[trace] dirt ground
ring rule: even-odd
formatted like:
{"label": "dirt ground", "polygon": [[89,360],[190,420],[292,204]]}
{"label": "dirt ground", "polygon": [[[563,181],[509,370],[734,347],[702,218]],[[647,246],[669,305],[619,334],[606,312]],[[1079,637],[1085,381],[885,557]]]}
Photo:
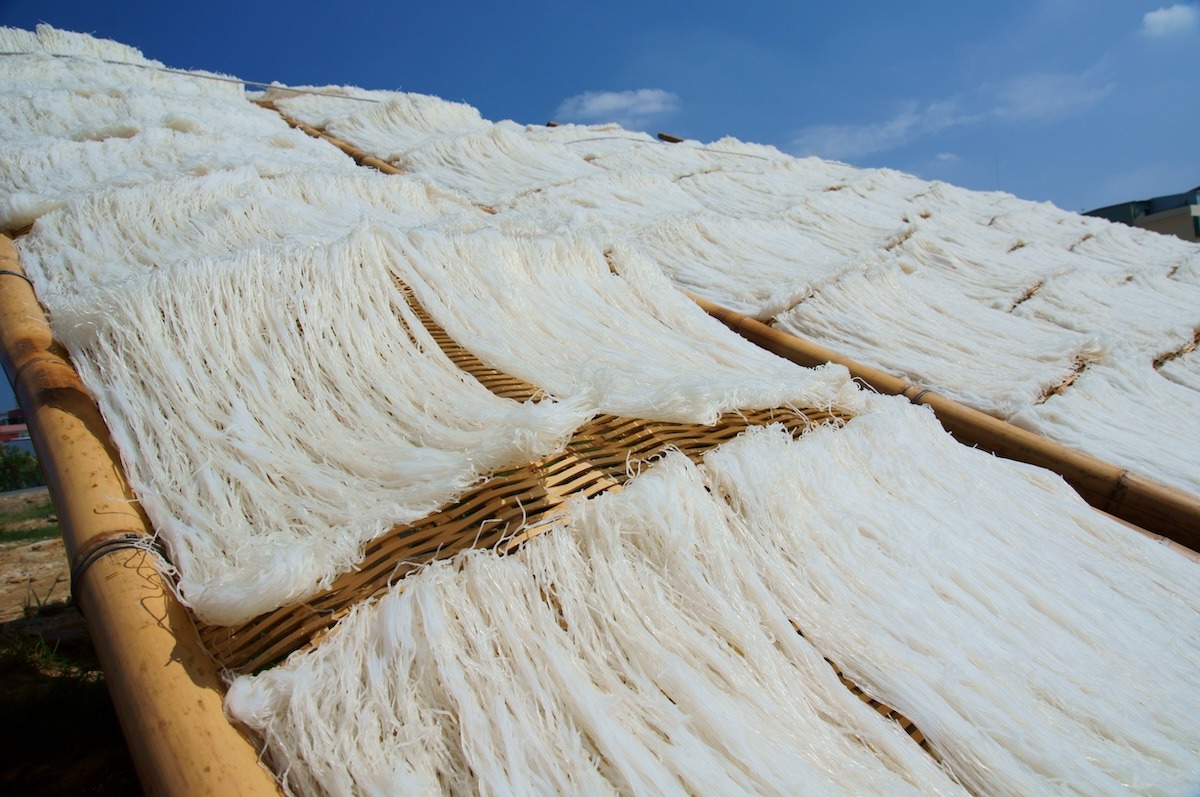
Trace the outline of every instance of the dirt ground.
{"label": "dirt ground", "polygon": [[[0,794],[43,795],[118,795],[141,793],[83,618],[69,599],[69,569],[62,539],[56,533],[45,489],[14,496],[0,496],[0,612]],[[34,539],[12,539],[26,534]]]}

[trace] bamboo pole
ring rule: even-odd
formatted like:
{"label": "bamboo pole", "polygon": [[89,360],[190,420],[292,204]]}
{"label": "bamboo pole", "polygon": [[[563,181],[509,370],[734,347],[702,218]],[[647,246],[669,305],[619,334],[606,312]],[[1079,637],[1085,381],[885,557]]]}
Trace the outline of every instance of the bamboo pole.
{"label": "bamboo pole", "polygon": [[149,541],[152,530],[125,480],[101,416],[60,345],[53,340],[47,320],[17,260],[15,247],[7,236],[0,236],[0,268],[11,273],[0,274],[0,347],[5,371],[25,412],[28,427],[56,507],[74,578],[73,595],[84,613],[123,730],[143,787],[151,795],[279,795],[273,776],[259,763],[256,747],[226,720],[223,711],[223,688],[214,663],[202,647],[188,613],[165,586],[148,551],[125,544],[127,538]]}
{"label": "bamboo pole", "polygon": [[929,405],[941,423],[956,439],[999,456],[1043,467],[1059,474],[1093,506],[1194,551],[1200,548],[1200,498],[1138,475],[961,404],[905,380],[840,355],[824,347],[769,326],[753,318],[689,293],[689,297],[713,317],[761,347],[806,367],[835,362],[848,368],[852,376],[882,393],[906,396],[912,403]]}

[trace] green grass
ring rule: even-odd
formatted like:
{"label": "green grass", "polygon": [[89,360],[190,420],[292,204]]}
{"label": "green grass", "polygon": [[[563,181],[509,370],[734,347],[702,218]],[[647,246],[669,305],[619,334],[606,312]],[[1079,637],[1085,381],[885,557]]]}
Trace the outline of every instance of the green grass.
{"label": "green grass", "polygon": [[[0,543],[45,540],[59,536],[60,530],[57,522],[48,520],[55,515],[55,509],[47,494],[38,504],[16,504],[12,510],[0,509]],[[29,524],[28,521],[44,520],[48,522],[37,524]],[[20,524],[21,528],[12,528]]]}

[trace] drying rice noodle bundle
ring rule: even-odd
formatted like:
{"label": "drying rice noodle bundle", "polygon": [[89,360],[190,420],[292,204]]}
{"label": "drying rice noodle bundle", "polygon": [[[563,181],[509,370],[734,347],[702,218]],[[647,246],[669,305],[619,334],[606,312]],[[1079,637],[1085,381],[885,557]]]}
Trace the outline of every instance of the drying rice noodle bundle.
{"label": "drying rice noodle bundle", "polygon": [[714,423],[721,412],[792,405],[813,407],[850,406],[858,396],[841,367],[799,368],[732,334],[672,288],[659,269],[630,252],[614,263],[620,275],[613,274],[600,244],[584,236],[563,236],[528,239],[505,236],[491,229],[463,235],[417,229],[397,242],[396,273],[451,336],[490,366],[534,384],[559,397],[580,396],[598,412],[678,422]]}
{"label": "drying rice noodle bundle", "polygon": [[970,298],[995,309],[1008,311],[1045,278],[1043,258],[1021,258],[1026,243],[1006,233],[1002,233],[974,224],[962,217],[944,213],[921,226],[893,250],[907,259],[920,264],[926,270],[951,283]]}
{"label": "drying rice noodle bundle", "polygon": [[7,85],[25,90],[34,85],[50,87],[154,85],[183,93],[223,96],[233,99],[242,97],[242,86],[236,83],[208,80],[206,76],[227,77],[201,71],[183,74],[163,72],[163,63],[145,58],[137,49],[114,41],[59,29],[40,23],[35,32],[7,27],[0,29],[0,52],[28,54],[21,56],[4,56],[0,61],[0,70],[9,80]]}
{"label": "drying rice noodle bundle", "polygon": [[1015,309],[1014,314],[1027,318],[1035,318],[1102,339],[1108,349],[1129,351],[1152,359],[1192,339],[1200,322],[1200,286],[1182,284],[1166,277],[1106,268],[1094,263],[1091,268],[1056,275],[1046,280],[1035,294]]}
{"label": "drying rice noodle bundle", "polygon": [[525,134],[532,142],[561,146],[585,160],[594,161],[609,157],[619,158],[644,147],[656,147],[663,143],[646,133],[628,130],[614,123],[590,125],[568,123],[551,126],[527,126]]}
{"label": "drying rice noodle bundle", "polygon": [[317,591],[359,560],[362,545],[395,524],[414,521],[434,511],[488,472],[551,453],[586,416],[572,406],[546,402],[522,404],[496,397],[451,362],[424,329],[393,284],[382,249],[367,229],[333,245],[250,250],[231,259],[190,263],[70,297],[48,297],[52,326],[102,410],[131,483],[179,569],[181,595],[206,623],[234,624]]}
{"label": "drying rice noodle bundle", "polygon": [[274,84],[263,92],[262,99],[273,104],[284,114],[322,130],[336,120],[347,118],[371,106],[383,103],[395,96],[398,92],[364,89],[352,86],[289,86]]}
{"label": "drying rice noodle bundle", "polygon": [[1160,375],[1178,384],[1200,392],[1200,350],[1192,349],[1162,364],[1158,369]]}
{"label": "drying rice noodle bundle", "polygon": [[370,609],[359,608],[313,651],[293,657],[281,668],[234,682],[225,704],[233,716],[263,734],[277,770],[294,793],[718,794],[962,794],[961,790],[895,725],[876,714],[844,688],[824,659],[775,612],[762,614],[741,593],[732,567],[727,512],[706,490],[696,468],[676,453],[633,481],[620,493],[570,505],[572,518],[508,557],[473,551],[417,572]]}
{"label": "drying rice noodle bundle", "polygon": [[[698,142],[690,141],[668,143],[647,137],[645,141],[631,141],[630,145],[620,150],[600,155],[584,154],[585,158],[594,165],[606,170],[615,172],[636,171],[652,173],[678,179],[702,172],[706,172],[727,167],[732,162],[736,168],[739,158],[728,154],[711,152]],[[580,145],[569,145],[570,151],[588,153]]]}
{"label": "drying rice noodle bundle", "polygon": [[81,142],[54,140],[43,143],[0,143],[0,228],[17,229],[76,197],[101,188],[137,185],[182,175],[197,175],[249,166],[265,177],[306,168],[322,168],[350,172],[358,168],[349,158],[330,146],[290,130],[267,138],[225,138],[210,134],[201,136],[160,129],[144,132],[129,140],[119,138]]}
{"label": "drying rice noodle bundle", "polygon": [[1163,275],[1173,266],[1184,258],[1200,251],[1200,246],[1172,235],[1168,235],[1119,223],[1110,223],[1080,241],[1072,251],[1123,269],[1134,269],[1154,274]]}
{"label": "drying rice noodle bundle", "polygon": [[1062,393],[1050,397],[1045,403],[1027,408],[1010,419],[1013,423],[1157,481],[1200,496],[1200,427],[1190,420],[1200,417],[1200,393],[1161,375],[1152,367],[1151,359],[1124,354],[1089,368]]}
{"label": "drying rice noodle bundle", "polygon": [[703,172],[690,175],[679,181],[679,186],[708,210],[728,218],[774,220],[786,210],[802,203],[813,194],[838,178],[823,170],[809,172],[791,164],[757,163],[750,158],[743,158],[746,162],[724,170]]}
{"label": "drying rice noodle bundle", "polygon": [[705,456],[714,491],[742,517],[741,558],[759,569],[773,606],[780,605],[804,636],[866,692],[910,717],[950,768],[976,795],[1018,795],[1054,793],[1179,795],[1193,792],[1200,779],[1200,668],[1200,606],[1195,589],[1197,565],[1086,506],[1056,475],[992,457],[956,443],[934,421],[931,412],[880,398],[881,410],[854,418],[842,430],[820,428],[794,441],[781,429],[756,429]]}
{"label": "drying rice noodle bundle", "polygon": [[230,254],[238,249],[285,241],[314,245],[342,237],[365,220],[400,227],[416,226],[450,214],[483,215],[478,209],[416,180],[360,169],[351,171],[314,168],[264,178],[251,166],[197,177],[178,177],[144,185],[93,192],[39,218],[30,233],[17,241],[23,266],[42,292],[72,292],[185,260]]}
{"label": "drying rice noodle bundle", "polygon": [[676,285],[730,308],[764,320],[774,317],[806,297],[818,285],[851,269],[865,269],[865,264],[837,253],[782,221],[774,222],[728,218],[706,213],[671,219],[636,232],[627,245],[659,266]]}
{"label": "drying rice noodle bundle", "polygon": [[630,172],[605,172],[589,165],[597,175],[523,194],[501,208],[501,216],[513,215],[533,220],[544,229],[561,228],[576,231],[589,228],[606,231],[611,235],[626,234],[639,227],[648,226],[669,217],[703,213],[704,207],[681,188],[679,183],[664,175]]}
{"label": "drying rice noodle bundle", "polygon": [[406,171],[424,177],[439,186],[458,193],[470,201],[490,206],[499,205],[523,193],[595,174],[598,170],[577,155],[557,146],[534,143],[527,138],[520,127],[512,123],[501,123],[489,127],[486,131],[445,139],[433,139],[425,146],[408,151],[404,156],[394,160],[395,164]]}
{"label": "drying rice noodle bundle", "polygon": [[200,98],[135,88],[97,92],[83,92],[76,90],[42,90],[20,95],[0,95],[0,132],[6,140],[47,136],[82,141],[115,137],[131,138],[141,132],[163,127],[187,133],[227,135],[268,136],[287,132],[288,128],[277,115],[243,101],[228,101],[221,98]]}
{"label": "drying rice noodle bundle", "polygon": [[449,102],[433,96],[408,93],[393,93],[382,103],[361,103],[345,116],[329,120],[325,130],[332,135],[352,143],[375,156],[388,161],[402,162],[411,151],[428,146],[436,141],[489,132],[493,125],[482,118],[477,109],[463,103]]}
{"label": "drying rice noodle bundle", "polygon": [[831,248],[849,257],[869,251],[887,251],[895,248],[919,228],[919,217],[915,220],[900,210],[877,206],[873,200],[862,196],[852,189],[834,187],[812,195],[801,204],[789,209],[785,217],[806,233],[816,237]]}
{"label": "drying rice noodle bundle", "polygon": [[998,230],[1011,232],[1028,238],[1048,247],[1056,247],[1070,251],[1111,224],[1107,220],[1064,211],[1048,202],[1033,202],[1006,195],[1006,200],[985,223]]}
{"label": "drying rice noodle bundle", "polygon": [[850,357],[907,378],[975,408],[1004,418],[1029,406],[1073,374],[1080,360],[1094,360],[1101,350],[1092,338],[1031,319],[1016,317],[972,301],[944,281],[921,273],[905,274],[904,263],[883,265],[865,272],[850,272],[819,287],[811,297],[776,319],[781,329],[816,341]]}

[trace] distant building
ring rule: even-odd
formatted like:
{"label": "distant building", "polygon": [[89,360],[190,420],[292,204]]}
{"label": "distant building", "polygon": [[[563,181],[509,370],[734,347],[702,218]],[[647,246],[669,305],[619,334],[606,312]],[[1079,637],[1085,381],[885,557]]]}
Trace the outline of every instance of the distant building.
{"label": "distant building", "polygon": [[1091,210],[1084,214],[1177,236],[1190,241],[1200,241],[1200,186],[1188,192],[1139,201],[1133,201]]}

